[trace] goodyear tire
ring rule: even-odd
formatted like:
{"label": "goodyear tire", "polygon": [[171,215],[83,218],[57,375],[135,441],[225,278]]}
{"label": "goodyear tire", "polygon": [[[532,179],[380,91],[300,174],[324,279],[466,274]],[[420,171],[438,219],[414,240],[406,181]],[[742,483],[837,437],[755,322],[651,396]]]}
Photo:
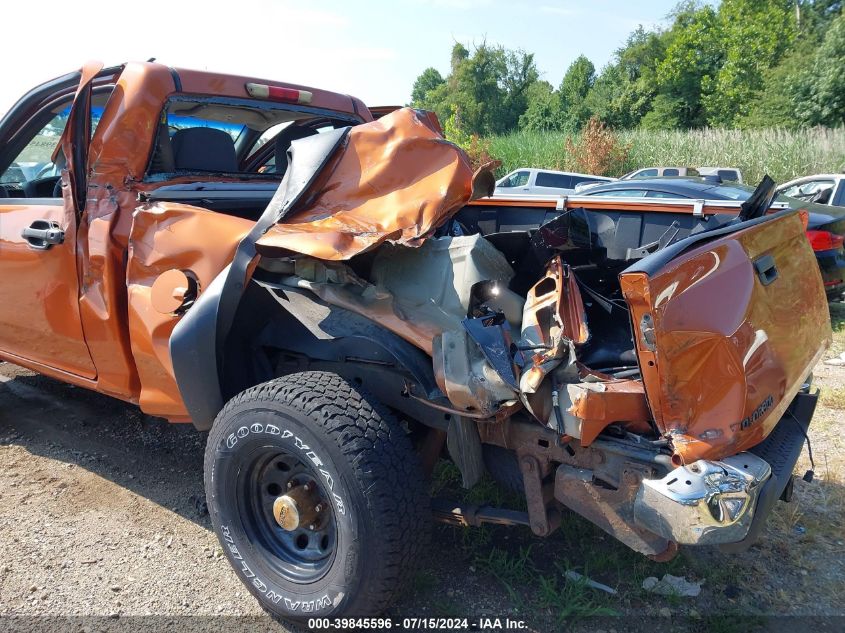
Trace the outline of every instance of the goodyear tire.
{"label": "goodyear tire", "polygon": [[232,399],[219,414],[209,435],[205,456],[205,486],[212,525],[234,570],[263,607],[272,614],[285,619],[376,615],[394,599],[425,541],[430,524],[429,502],[418,460],[405,432],[391,412],[365,392],[336,374],[303,371],[248,389]]}

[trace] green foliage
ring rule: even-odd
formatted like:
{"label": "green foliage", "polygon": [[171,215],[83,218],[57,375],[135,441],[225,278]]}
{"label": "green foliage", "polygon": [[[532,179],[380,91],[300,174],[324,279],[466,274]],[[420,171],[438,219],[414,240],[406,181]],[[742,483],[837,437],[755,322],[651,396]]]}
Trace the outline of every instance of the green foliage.
{"label": "green foliage", "polygon": [[573,131],[580,129],[590,117],[590,112],[586,104],[586,98],[595,80],[595,67],[589,59],[581,55],[570,65],[562,80],[559,91],[561,119],[563,129]]}
{"label": "green foliage", "polygon": [[800,92],[806,99],[797,104],[797,112],[800,119],[809,125],[842,125],[845,121],[845,76],[842,71],[845,66],[845,14],[840,14],[831,24],[825,35],[824,39],[815,56],[811,72],[807,73],[799,80]]}
{"label": "green foliage", "polygon": [[[609,602],[607,595],[590,588],[585,577],[579,581],[559,579],[557,575],[539,577],[537,602],[540,607],[550,609],[555,616],[559,626],[567,621],[571,622],[584,618],[603,616],[619,616],[619,612],[604,604]],[[556,565],[558,571],[561,576],[565,575],[565,570]]]}
{"label": "green foliage", "polygon": [[721,50],[720,65],[713,75],[702,81],[703,96],[702,103],[707,113],[707,122],[713,126],[733,127],[741,116],[746,115],[752,98],[763,86],[763,71],[776,65],[794,40],[797,33],[793,0],[723,0],[718,11],[718,25],[714,25],[718,40],[713,47]]}
{"label": "green foliage", "polygon": [[519,120],[519,128],[524,130],[541,131],[549,131],[558,129],[561,123],[560,116],[560,102],[557,94],[549,83],[545,81],[537,81],[526,89],[526,108]]}
{"label": "green foliage", "polygon": [[842,0],[723,0],[719,3],[685,0],[673,11],[665,28],[636,28],[599,74],[590,60],[581,55],[570,64],[556,91],[550,82],[541,81],[532,54],[483,43],[470,50],[460,43],[453,45],[449,75],[444,79],[435,68],[428,68],[414,81],[411,104],[436,111],[442,122],[453,116],[452,131],[465,135],[503,135],[519,130],[534,132],[562,131],[576,133],[594,116],[613,129],[673,130],[677,129],[795,127],[814,125],[838,126],[845,122],[845,23]]}
{"label": "green foliage", "polygon": [[807,68],[807,60],[813,58],[817,44],[808,38],[803,38],[792,51],[788,53],[778,65],[763,72],[761,89],[750,101],[747,112],[738,121],[738,128],[768,128],[772,127],[795,128],[801,124],[795,112],[806,98],[804,94],[803,75]]}
{"label": "green foliage", "polygon": [[532,55],[521,51],[511,51],[499,46],[491,46],[485,42],[475,47],[471,54],[460,42],[454,45],[451,58],[451,71],[445,81],[434,68],[426,69],[415,81],[412,96],[412,104],[435,111],[443,123],[451,119],[450,124],[454,135],[466,136],[502,133],[516,128],[528,105],[530,87],[538,81],[538,73]]}
{"label": "green foliage", "polygon": [[650,129],[664,129],[698,127],[704,124],[704,110],[701,92],[712,84],[712,79],[723,62],[723,52],[720,45],[722,36],[716,12],[709,6],[698,8],[688,5],[677,11],[674,25],[664,35],[667,46],[662,60],[658,63],[656,77],[661,98],[655,100],[652,110],[660,109],[649,122]]}
{"label": "green foliage", "polygon": [[651,108],[640,121],[640,125],[643,129],[650,130],[671,130],[684,127],[684,121],[682,117],[685,107],[684,101],[680,97],[675,97],[665,94],[659,94],[654,98]]}
{"label": "green foliage", "polygon": [[427,103],[427,96],[429,93],[445,83],[445,81],[439,72],[435,68],[429,67],[424,70],[414,83],[411,96],[411,104],[415,107],[425,107]]}

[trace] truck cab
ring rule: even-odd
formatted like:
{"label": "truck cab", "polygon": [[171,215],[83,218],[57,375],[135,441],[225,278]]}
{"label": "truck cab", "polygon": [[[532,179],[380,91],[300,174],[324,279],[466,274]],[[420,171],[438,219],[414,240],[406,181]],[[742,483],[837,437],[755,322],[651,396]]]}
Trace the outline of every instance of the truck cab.
{"label": "truck cab", "polygon": [[23,96],[0,122],[0,273],[5,281],[0,288],[0,357],[49,375],[141,405],[146,412],[176,420],[188,420],[170,373],[165,331],[151,332],[168,326],[156,320],[150,288],[143,285],[170,269],[196,263],[176,260],[192,252],[200,260],[197,284],[204,287],[225,266],[237,242],[251,228],[263,208],[247,204],[219,211],[192,212],[191,228],[165,252],[155,249],[156,260],[132,266],[145,256],[154,232],[178,218],[149,217],[137,210],[139,197],[151,189],[212,181],[277,189],[286,167],[286,153],[292,140],[373,119],[366,105],[353,97],[307,87],[253,78],[177,69],[149,61],[105,68],[99,62],[42,84]]}

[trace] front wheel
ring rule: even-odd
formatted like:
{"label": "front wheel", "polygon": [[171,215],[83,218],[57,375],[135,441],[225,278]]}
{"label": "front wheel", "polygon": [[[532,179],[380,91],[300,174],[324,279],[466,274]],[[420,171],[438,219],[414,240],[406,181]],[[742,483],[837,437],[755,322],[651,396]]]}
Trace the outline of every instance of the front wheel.
{"label": "front wheel", "polygon": [[430,526],[429,503],[420,466],[407,435],[392,413],[366,392],[337,375],[324,372],[305,372],[280,378],[249,389],[234,397],[219,414],[210,433],[205,455],[205,485],[211,523],[234,570],[263,607],[278,617],[293,619],[317,616],[375,615],[385,608],[395,597],[424,543]]}

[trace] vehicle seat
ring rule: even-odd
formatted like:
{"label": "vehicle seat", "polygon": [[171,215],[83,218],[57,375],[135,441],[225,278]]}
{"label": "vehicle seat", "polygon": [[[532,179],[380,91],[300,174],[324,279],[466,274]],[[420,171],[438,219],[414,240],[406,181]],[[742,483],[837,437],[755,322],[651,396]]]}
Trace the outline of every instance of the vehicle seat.
{"label": "vehicle seat", "polygon": [[175,170],[234,173],[238,172],[237,158],[234,143],[230,135],[223,131],[212,128],[197,127],[179,130],[172,136],[171,143]]}
{"label": "vehicle seat", "polygon": [[810,200],[810,202],[820,204],[828,204],[830,200],[833,189],[833,187],[827,187],[816,192]]}

